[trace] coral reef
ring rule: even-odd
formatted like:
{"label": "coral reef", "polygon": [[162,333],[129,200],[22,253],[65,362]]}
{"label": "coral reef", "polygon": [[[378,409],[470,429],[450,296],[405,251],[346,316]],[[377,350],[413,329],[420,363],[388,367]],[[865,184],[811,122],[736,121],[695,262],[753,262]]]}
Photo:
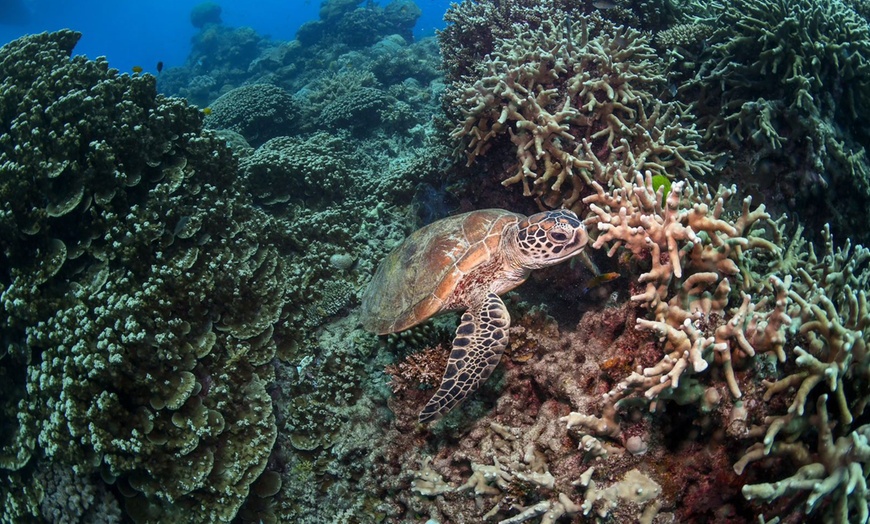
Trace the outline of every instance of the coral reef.
{"label": "coral reef", "polygon": [[411,0],[393,0],[384,6],[369,2],[364,6],[358,7],[362,0],[327,0],[321,5],[320,19],[307,22],[300,28],[296,38],[305,46],[319,46],[340,45],[355,49],[367,47],[387,36],[397,34],[409,42],[413,40],[413,28],[423,11]]}
{"label": "coral reef", "polygon": [[404,360],[394,365],[387,366],[384,372],[392,376],[390,384],[394,394],[400,393],[424,386],[430,389],[439,385],[444,371],[447,365],[447,357],[449,353],[449,348],[442,345],[421,350],[410,355]]}
{"label": "coral reef", "polygon": [[87,476],[80,475],[71,469],[54,463],[38,473],[38,483],[46,492],[40,504],[41,515],[49,521],[61,524],[72,524],[78,522],[113,523],[121,522],[121,511],[116,498],[110,494],[103,483]]}
{"label": "coral reef", "polygon": [[190,19],[191,23],[195,28],[200,29],[209,24],[221,24],[222,22],[221,16],[222,8],[217,3],[208,1],[197,4],[193,7],[190,13]]}
{"label": "coral reef", "polygon": [[[362,63],[362,84],[390,106],[372,107],[381,119],[363,132],[340,114],[342,98],[355,93],[318,83],[301,95],[317,103],[300,107],[276,84],[248,83],[277,65],[292,69],[293,46],[273,45],[258,56],[262,39],[252,32],[207,25],[195,40],[188,72],[193,75],[190,87],[209,100],[238,81],[247,92],[281,91],[241,112],[238,104],[210,107],[209,124],[230,129],[202,131],[204,112],[177,100],[155,95],[155,77],[119,75],[102,60],[69,59],[78,35],[66,32],[24,39],[3,49],[2,118],[16,132],[3,135],[3,265],[11,269],[0,285],[3,300],[2,407],[5,423],[0,430],[0,504],[3,520],[27,521],[65,512],[85,518],[95,512],[141,522],[176,520],[313,521],[338,520],[371,498],[343,496],[363,473],[359,457],[375,451],[377,421],[387,416],[385,367],[392,360],[373,338],[358,332],[345,316],[357,302],[356,292],[377,261],[413,228],[411,205],[419,181],[438,184],[436,175],[448,154],[430,124],[412,116],[430,113],[438,102],[433,46],[390,43],[344,58],[341,74]],[[387,64],[391,50],[404,53],[419,72],[415,78],[401,76]],[[299,64],[313,73],[287,85],[297,89],[327,73],[315,61]],[[77,477],[65,480],[49,472],[75,466]],[[378,62],[387,86],[366,71]],[[316,122],[322,113],[335,115],[328,128]],[[283,128],[270,119],[276,115],[298,127]],[[39,115],[20,110],[27,104],[41,108]],[[357,472],[345,476],[346,464],[356,464]],[[279,136],[264,140],[271,128]]]}
{"label": "coral reef", "polygon": [[[294,46],[272,46],[270,41],[249,27],[231,28],[221,24],[208,24],[192,37],[192,50],[183,67],[173,67],[160,73],[159,84],[161,92],[185,97],[192,103],[204,108],[212,101],[234,88],[253,83],[249,70],[259,68],[258,64],[268,56],[273,60],[286,60],[288,56],[292,57]],[[273,83],[265,80],[258,83]]]}
{"label": "coral reef", "polygon": [[[868,518],[870,341],[870,253],[866,245],[868,68],[867,1],[737,0],[727,3],[660,0],[466,0],[449,8],[438,40],[410,38],[419,11],[413,3],[329,0],[289,43],[222,25],[215,4],[202,4],[188,62],[160,74],[160,91],[187,97],[208,112],[157,94],[154,76],[120,74],[103,61],[70,56],[79,35],[69,31],[25,37],[0,49],[0,477],[0,522],[377,522],[392,523],[721,522],[866,522]],[[403,333],[374,338],[359,326],[359,294],[382,257],[419,225],[455,212],[495,206],[525,213],[559,205],[575,208],[590,228],[588,257],[532,275],[535,282],[503,297],[513,318],[507,355],[479,391],[437,424],[418,425],[417,415],[440,379],[456,319],[446,316]]]}
{"label": "coral reef", "polygon": [[165,513],[180,521],[230,521],[247,496],[249,487],[264,469],[276,435],[271,399],[264,390],[273,372],[269,365],[275,348],[270,336],[283,304],[282,277],[286,267],[268,236],[269,221],[251,206],[234,186],[235,162],[219,141],[201,132],[201,112],[181,101],[157,96],[153,77],[120,75],[103,61],[69,57],[80,34],[65,31],[22,38],[0,49],[0,117],[7,132],[0,141],[2,212],[2,329],[6,351],[1,368],[13,384],[5,386],[4,413],[18,412],[2,432],[2,498],[6,519],[28,519],[63,502],[45,499],[53,478],[33,475],[37,469],[73,468],[81,483],[98,474],[121,496],[128,515],[138,521],[159,520]]}
{"label": "coral reef", "polygon": [[[676,389],[684,371],[702,372],[709,366],[703,355],[712,351],[722,366],[729,389],[735,398],[741,397],[731,360],[754,356],[757,351],[772,351],[783,361],[783,329],[789,322],[781,305],[766,300],[753,304],[748,291],[754,287],[756,277],[740,266],[751,249],[778,253],[777,244],[763,237],[776,229],[762,206],[750,212],[750,198],[744,201],[741,214],[730,221],[722,220],[725,207],[734,190],[721,188],[712,194],[706,186],[684,187],[682,182],[675,183],[665,199],[663,187],[654,192],[651,172],[642,176],[638,173],[634,183],[628,183],[618,172],[616,189],[606,193],[598,183],[593,183],[597,193],[584,199],[594,215],[587,221],[598,226],[600,233],[592,247],[601,247],[608,243],[610,256],[623,248],[650,261],[650,270],[638,276],[639,292],[630,298],[650,311],[652,320],[639,319],[637,328],[651,331],[666,341],[665,348],[669,353],[656,365],[633,374],[620,384],[610,397],[616,401],[629,390],[641,389],[647,398],[653,399],[663,390]],[[732,283],[741,293],[741,307],[728,311]]]}
{"label": "coral reef", "polygon": [[323,201],[331,202],[348,194],[346,185],[350,172],[349,162],[338,139],[327,133],[319,133],[306,137],[294,138],[283,136],[271,139],[241,161],[240,171],[256,201],[264,205],[283,204],[291,200],[304,201],[309,208]]}
{"label": "coral reef", "polygon": [[[375,479],[387,505],[401,505],[440,521],[554,522],[561,516],[581,515],[618,521],[691,521],[721,519],[750,520],[750,515],[794,519],[803,512],[835,522],[864,521],[866,513],[867,438],[863,412],[869,398],[866,343],[870,321],[866,302],[869,250],[848,246],[836,248],[828,232],[821,252],[782,220],[773,221],[762,206],[753,210],[749,198],[734,206],[735,189],[678,183],[654,191],[651,174],[636,175],[631,182],[618,172],[611,191],[593,182],[596,193],[586,198],[591,210],[589,225],[600,230],[596,241],[625,269],[638,275],[610,308],[586,311],[574,329],[536,320],[523,325],[523,339],[536,341],[536,352],[504,363],[504,373],[461,413],[428,430],[413,425],[415,412],[426,399],[405,387],[390,404],[397,417],[386,437],[391,450]],[[412,372],[421,355],[395,371]],[[646,493],[648,498],[629,500],[619,493]]]}
{"label": "coral reef", "polygon": [[[789,355],[796,365],[789,374],[774,381],[766,381],[763,401],[774,403],[784,395],[794,396],[785,406],[785,414],[775,409],[749,429],[749,436],[762,440],[749,447],[734,468],[740,474],[752,463],[768,456],[785,456],[800,467],[793,476],[770,483],[747,485],[742,489],[748,498],[772,501],[789,494],[807,491],[805,511],[811,513],[821,507],[834,522],[867,521],[866,481],[868,464],[866,425],[859,425],[868,401],[870,359],[867,342],[870,331],[870,311],[867,304],[867,285],[870,275],[867,264],[870,259],[870,250],[859,246],[853,249],[849,243],[840,248],[835,248],[830,232],[826,229],[821,257],[811,245],[796,239],[796,243],[804,245],[799,264],[783,285],[789,300],[787,311],[791,321],[790,333],[796,340]],[[827,499],[830,504],[817,504]],[[829,412],[837,417],[832,421]]]}
{"label": "coral reef", "polygon": [[444,17],[448,27],[438,32],[439,43],[446,58],[444,65],[447,82],[456,82],[473,73],[485,56],[493,52],[497,40],[511,37],[514,33],[516,24],[536,30],[547,21],[561,24],[588,16],[605,17],[619,25],[629,25],[641,30],[658,30],[677,18],[689,6],[679,5],[671,0],[615,0],[611,2],[602,2],[600,7],[592,3],[585,3],[568,0],[470,0],[459,3],[447,10]]}
{"label": "coral reef", "polygon": [[[743,397],[740,381],[752,392],[744,403],[735,402],[727,429],[736,439],[758,439],[733,466],[740,475],[748,465],[769,456],[785,456],[801,466],[794,476],[777,482],[745,485],[742,492],[747,498],[773,500],[790,493],[809,490],[805,511],[810,513],[822,506],[835,522],[867,520],[863,444],[865,427],[851,428],[868,403],[867,338],[870,327],[865,291],[870,272],[866,265],[870,253],[865,248],[835,247],[827,229],[822,257],[796,232],[787,250],[779,250],[784,233],[761,208],[750,212],[748,198],[740,215],[727,223],[720,220],[727,201],[721,189],[715,197],[688,198],[696,204],[679,213],[682,187],[674,187],[662,207],[662,192],[653,193],[649,174],[645,182],[639,178],[634,186],[607,196],[601,188],[586,201],[609,203],[606,209],[592,205],[601,234],[595,244],[612,241],[611,254],[623,246],[637,254],[649,250],[652,268],[638,279],[647,289],[630,297],[652,311],[653,320],[638,319],[638,329],[649,330],[660,337],[667,355],[656,364],[631,374],[605,396],[605,419],[578,415],[567,419],[595,435],[610,434],[614,424],[613,414],[631,393],[642,392],[654,411],[662,395],[679,403],[700,403],[708,411],[721,401],[720,395],[699,389],[693,394],[696,383],[682,384],[687,371],[700,372],[707,370],[710,358],[719,365],[733,399]],[[783,365],[759,387],[746,363],[765,353]],[[786,414],[777,415],[775,396],[794,392]],[[828,398],[840,419],[834,424],[828,417]],[[731,281],[740,287],[740,301],[731,294]],[[653,216],[638,214],[645,201]],[[813,427],[818,434],[816,446],[811,446]],[[674,278],[681,278],[676,289],[669,289]],[[744,370],[742,379],[735,372],[735,364]],[[814,411],[807,404],[812,397],[816,399]],[[816,505],[822,499],[830,499],[830,504]]]}

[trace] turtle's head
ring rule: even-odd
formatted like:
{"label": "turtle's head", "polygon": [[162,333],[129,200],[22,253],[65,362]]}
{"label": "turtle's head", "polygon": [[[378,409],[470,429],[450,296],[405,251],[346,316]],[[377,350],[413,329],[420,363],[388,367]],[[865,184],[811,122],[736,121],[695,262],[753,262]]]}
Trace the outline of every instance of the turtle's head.
{"label": "turtle's head", "polygon": [[533,269],[554,265],[578,254],[587,243],[588,237],[585,226],[574,212],[565,209],[542,212],[535,214],[519,222],[514,248],[517,262],[526,268]]}

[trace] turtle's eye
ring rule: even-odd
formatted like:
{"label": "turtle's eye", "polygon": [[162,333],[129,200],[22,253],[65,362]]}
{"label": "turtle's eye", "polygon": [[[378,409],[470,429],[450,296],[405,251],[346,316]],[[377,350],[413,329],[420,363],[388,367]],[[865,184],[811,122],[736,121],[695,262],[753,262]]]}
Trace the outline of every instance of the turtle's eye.
{"label": "turtle's eye", "polygon": [[568,235],[561,231],[551,231],[549,234],[550,239],[554,242],[559,243],[564,243],[569,239]]}

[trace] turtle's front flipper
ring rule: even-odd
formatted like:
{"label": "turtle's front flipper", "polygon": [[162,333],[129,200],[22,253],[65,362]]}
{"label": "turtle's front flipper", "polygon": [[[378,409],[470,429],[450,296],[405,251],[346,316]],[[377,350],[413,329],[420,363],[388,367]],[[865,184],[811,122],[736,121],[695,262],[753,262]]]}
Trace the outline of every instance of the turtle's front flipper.
{"label": "turtle's front flipper", "polygon": [[495,293],[489,293],[481,304],[465,312],[457,329],[448,363],[439,389],[423,409],[419,417],[421,423],[432,421],[447,413],[478,388],[489,376],[497,365],[508,342],[508,330],[510,323],[510,316],[502,300]]}

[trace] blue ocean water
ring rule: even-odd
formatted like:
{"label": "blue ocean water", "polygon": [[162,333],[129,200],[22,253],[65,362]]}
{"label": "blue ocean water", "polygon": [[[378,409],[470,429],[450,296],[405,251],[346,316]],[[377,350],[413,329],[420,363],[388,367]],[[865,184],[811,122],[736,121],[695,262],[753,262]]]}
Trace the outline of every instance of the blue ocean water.
{"label": "blue ocean water", "polygon": [[[4,44],[26,34],[69,28],[84,33],[75,51],[91,58],[106,56],[111,66],[123,71],[130,71],[133,66],[140,66],[146,71],[154,72],[158,62],[163,62],[166,67],[182,65],[190,50],[190,41],[196,30],[190,23],[190,10],[202,1],[198,0],[183,0],[135,1],[93,0],[74,2],[63,0],[0,0],[0,44]],[[231,27],[249,26],[259,34],[282,40],[292,40],[300,26],[307,21],[317,19],[321,2],[316,0],[259,0],[255,2],[240,0],[225,0],[216,2],[221,6],[223,23]],[[421,0],[416,2],[423,12],[415,28],[415,37],[428,36],[443,25],[443,15],[450,3],[446,0]],[[387,0],[372,3],[388,4]]]}

